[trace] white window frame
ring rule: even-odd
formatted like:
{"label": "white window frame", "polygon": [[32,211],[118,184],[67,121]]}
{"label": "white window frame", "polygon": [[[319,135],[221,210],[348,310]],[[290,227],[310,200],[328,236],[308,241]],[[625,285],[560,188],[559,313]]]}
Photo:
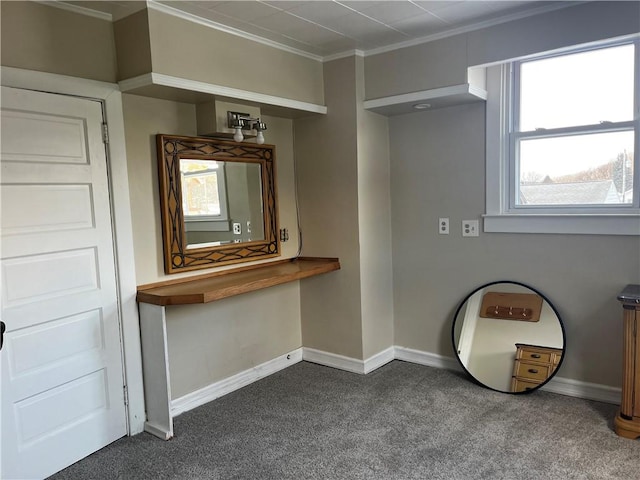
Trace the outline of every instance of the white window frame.
{"label": "white window frame", "polygon": [[[230,231],[228,208],[228,199],[226,191],[226,170],[224,161],[218,161],[218,166],[216,176],[220,206],[220,214],[216,215],[184,215],[185,225],[185,231],[197,230],[198,231],[206,231],[225,232]],[[184,177],[188,177],[190,175],[180,174]],[[200,174],[195,171],[194,175]]]}
{"label": "white window frame", "polygon": [[[552,53],[572,53],[600,47],[635,43],[634,118],[631,122],[621,122],[613,126],[605,125],[593,130],[611,131],[631,127],[635,128],[634,181],[634,196],[632,205],[569,207],[514,207],[516,186],[515,139],[519,134],[511,135],[513,91],[513,62],[492,66],[487,68],[486,150],[486,212],[484,216],[484,232],[524,233],[602,234],[615,235],[640,235],[640,36],[635,36],[608,42],[604,42]],[[557,133],[567,133],[572,129],[558,129]]]}

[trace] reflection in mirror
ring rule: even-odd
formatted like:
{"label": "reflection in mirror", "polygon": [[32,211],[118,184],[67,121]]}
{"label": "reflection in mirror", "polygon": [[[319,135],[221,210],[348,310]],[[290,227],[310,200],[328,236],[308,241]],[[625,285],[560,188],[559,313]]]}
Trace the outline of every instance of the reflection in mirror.
{"label": "reflection in mirror", "polygon": [[[187,248],[198,248],[228,244],[234,242],[249,242],[264,239],[261,168],[259,164],[246,162],[231,162],[182,158],[180,162],[182,197]],[[233,224],[240,226],[234,231]]]}
{"label": "reflection in mirror", "polygon": [[281,255],[278,234],[277,203],[275,173],[275,146],[233,142],[204,137],[188,137],[157,134],[158,171],[163,237],[165,272],[169,274],[224,265],[270,258]]}
{"label": "reflection in mirror", "polygon": [[517,393],[535,390],[552,378],[561,363],[565,346],[564,328],[555,308],[543,295],[531,287],[515,282],[506,281],[491,283],[480,287],[465,298],[458,308],[453,323],[453,345],[457,356],[464,369],[477,381],[488,388],[507,393]]}

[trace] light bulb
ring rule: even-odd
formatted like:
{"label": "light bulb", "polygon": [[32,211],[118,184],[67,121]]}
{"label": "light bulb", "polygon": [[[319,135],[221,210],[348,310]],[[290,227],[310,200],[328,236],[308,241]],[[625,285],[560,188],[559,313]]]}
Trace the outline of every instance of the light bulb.
{"label": "light bulb", "polygon": [[261,130],[259,130],[257,131],[256,142],[259,144],[263,144],[265,140],[264,136]]}
{"label": "light bulb", "polygon": [[241,142],[244,138],[241,128],[242,127],[238,127],[234,128],[234,135],[233,137],[234,141],[239,142]]}

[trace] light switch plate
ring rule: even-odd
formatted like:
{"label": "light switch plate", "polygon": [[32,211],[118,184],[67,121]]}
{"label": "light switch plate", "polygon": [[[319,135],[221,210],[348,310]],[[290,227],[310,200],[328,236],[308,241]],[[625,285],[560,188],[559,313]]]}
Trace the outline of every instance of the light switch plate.
{"label": "light switch plate", "polygon": [[462,220],[462,237],[479,237],[479,224],[478,220]]}

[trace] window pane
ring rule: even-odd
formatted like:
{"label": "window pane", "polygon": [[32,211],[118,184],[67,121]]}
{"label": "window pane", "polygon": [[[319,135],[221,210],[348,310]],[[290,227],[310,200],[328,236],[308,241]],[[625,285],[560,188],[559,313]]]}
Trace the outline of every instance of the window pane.
{"label": "window pane", "polygon": [[221,214],[220,197],[218,187],[218,164],[214,161],[203,161],[188,159],[181,159],[180,162],[183,204],[183,211],[185,216],[215,216]]}
{"label": "window pane", "polygon": [[597,124],[603,121],[616,122],[633,120],[634,45],[624,45],[521,63],[520,131],[531,131],[537,128],[557,128],[571,126]]}
{"label": "window pane", "polygon": [[567,205],[630,204],[633,199],[633,147],[634,135],[632,130],[622,132],[591,134],[521,140],[519,146],[519,189],[515,201],[516,205]]}

